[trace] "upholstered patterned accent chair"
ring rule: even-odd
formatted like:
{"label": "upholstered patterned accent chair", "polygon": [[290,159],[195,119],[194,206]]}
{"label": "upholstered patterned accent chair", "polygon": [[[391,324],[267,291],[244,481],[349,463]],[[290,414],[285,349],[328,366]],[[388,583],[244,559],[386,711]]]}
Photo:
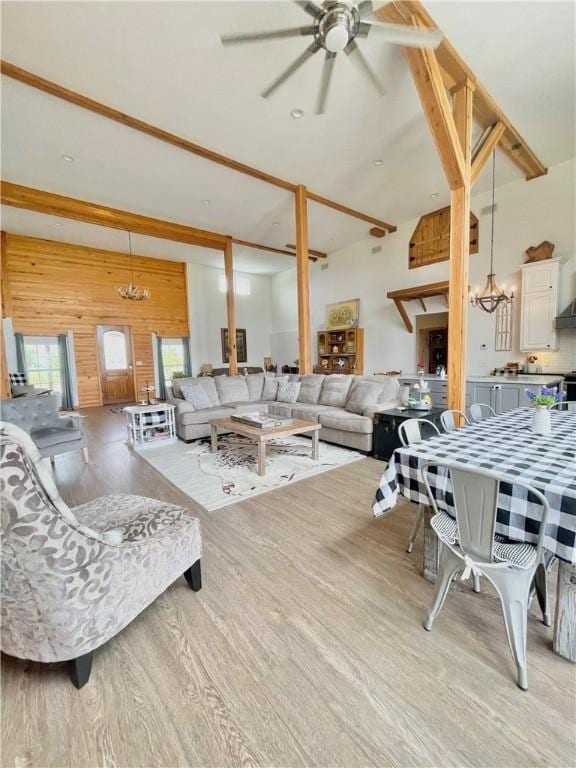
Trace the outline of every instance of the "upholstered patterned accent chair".
{"label": "upholstered patterned accent chair", "polygon": [[201,589],[201,536],[199,522],[185,509],[166,502],[130,495],[107,496],[70,509],[58,494],[49,465],[44,462],[27,432],[11,424],[0,422],[1,558],[1,617],[0,646],[7,655],[38,662],[71,662],[72,680],[78,689],[88,681],[94,651],[116,635],[183,574],[194,591]]}
{"label": "upholstered patterned accent chair", "polygon": [[2,420],[15,424],[28,432],[37,446],[42,457],[49,457],[53,464],[55,455],[81,450],[85,461],[89,462],[89,457],[86,438],[82,425],[82,418],[78,415],[60,415],[58,410],[59,404],[59,397],[55,393],[41,396],[29,396],[11,400],[0,401]]}

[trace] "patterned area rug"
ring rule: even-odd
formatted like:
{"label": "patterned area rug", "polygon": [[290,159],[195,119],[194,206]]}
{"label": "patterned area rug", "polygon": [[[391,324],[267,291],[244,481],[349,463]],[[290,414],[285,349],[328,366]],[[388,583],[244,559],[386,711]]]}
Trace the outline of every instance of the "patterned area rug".
{"label": "patterned area rug", "polygon": [[267,445],[266,476],[260,477],[257,473],[257,447],[246,438],[236,435],[221,435],[217,454],[210,453],[210,442],[208,438],[188,444],[181,441],[168,445],[160,444],[139,449],[138,454],[147,461],[177,487],[208,510],[215,510],[300,480],[364,458],[362,454],[342,447],[320,442],[319,459],[315,462],[311,457],[311,440],[301,437],[293,436],[271,440]]}

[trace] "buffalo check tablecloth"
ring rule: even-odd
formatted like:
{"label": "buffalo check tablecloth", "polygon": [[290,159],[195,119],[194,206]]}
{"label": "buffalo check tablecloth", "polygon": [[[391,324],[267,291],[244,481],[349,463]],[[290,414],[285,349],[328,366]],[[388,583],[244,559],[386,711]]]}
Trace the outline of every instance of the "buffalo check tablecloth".
{"label": "buffalo check tablecloth", "polygon": [[[429,504],[419,468],[428,461],[492,470],[511,479],[510,483],[502,482],[500,486],[496,532],[516,541],[536,543],[542,507],[523,490],[512,482],[514,478],[531,485],[543,493],[551,506],[543,545],[549,552],[572,564],[576,563],[576,412],[551,412],[552,430],[550,435],[537,435],[531,431],[532,408],[519,408],[452,432],[395,451],[377,489],[373,505],[373,515],[377,517],[387,514],[396,504],[399,493],[415,503]],[[454,514],[449,471],[440,468],[437,474],[430,473],[429,481],[439,509]]]}

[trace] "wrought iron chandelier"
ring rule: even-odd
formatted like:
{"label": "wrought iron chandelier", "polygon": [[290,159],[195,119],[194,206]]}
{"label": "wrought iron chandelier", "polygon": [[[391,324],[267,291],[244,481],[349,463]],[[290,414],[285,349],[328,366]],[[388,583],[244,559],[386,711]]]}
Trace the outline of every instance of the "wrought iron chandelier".
{"label": "wrought iron chandelier", "polygon": [[128,286],[121,286],[116,289],[121,298],[136,301],[144,301],[150,298],[151,294],[151,290],[148,288],[140,288],[134,284],[133,265],[133,259],[131,241],[131,234],[129,231],[128,233],[130,260],[130,272],[131,278]]}
{"label": "wrought iron chandelier", "polygon": [[469,299],[472,306],[478,307],[488,313],[493,313],[502,302],[510,303],[514,300],[514,295],[513,291],[508,295],[496,285],[493,262],[494,258],[494,227],[495,205],[495,149],[492,154],[492,195],[491,218],[490,268],[490,272],[488,273],[486,283],[481,293],[477,293]]}

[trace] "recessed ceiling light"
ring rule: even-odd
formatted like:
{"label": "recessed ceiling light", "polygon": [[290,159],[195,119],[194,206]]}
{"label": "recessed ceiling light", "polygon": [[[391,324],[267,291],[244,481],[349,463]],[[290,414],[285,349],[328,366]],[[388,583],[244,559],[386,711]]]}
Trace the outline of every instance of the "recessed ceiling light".
{"label": "recessed ceiling light", "polygon": [[304,111],[301,109],[297,108],[291,110],[290,114],[293,119],[301,119],[304,115]]}
{"label": "recessed ceiling light", "polygon": [[208,199],[204,199],[203,201],[202,199],[202,204],[206,206],[210,204],[211,201]]}
{"label": "recessed ceiling light", "polygon": [[439,197],[439,193],[437,192],[436,192],[429,194],[429,196],[428,197],[432,199]]}
{"label": "recessed ceiling light", "polygon": [[62,156],[61,156],[64,161],[70,163],[74,162],[75,158],[73,156],[66,154],[62,154]]}
{"label": "recessed ceiling light", "polygon": [[328,241],[328,244],[332,244],[334,242],[334,238],[330,238]]}
{"label": "recessed ceiling light", "polygon": [[277,221],[273,222],[273,227],[277,227],[279,226],[279,222]]}
{"label": "recessed ceiling light", "polygon": [[373,160],[373,165],[376,166],[382,166],[383,164],[383,160],[381,159],[377,159]]}

